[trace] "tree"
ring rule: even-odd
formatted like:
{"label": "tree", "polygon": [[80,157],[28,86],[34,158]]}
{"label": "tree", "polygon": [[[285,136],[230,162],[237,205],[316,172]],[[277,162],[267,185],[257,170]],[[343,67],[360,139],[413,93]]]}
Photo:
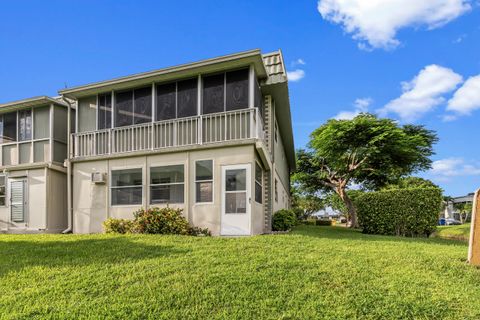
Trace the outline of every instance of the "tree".
{"label": "tree", "polygon": [[315,194],[302,193],[298,187],[292,185],[291,190],[292,207],[300,209],[304,213],[297,217],[299,219],[304,220],[310,217],[314,213],[319,211],[324,208],[324,200]]}
{"label": "tree", "polygon": [[300,184],[302,189],[312,193],[324,190],[336,192],[345,205],[350,217],[350,224],[353,228],[358,226],[356,209],[346,190],[351,183],[361,184],[365,189],[377,189],[400,178],[431,167],[431,161],[429,157],[433,154],[433,145],[438,139],[434,132],[417,125],[400,125],[392,119],[380,119],[370,114],[361,114],[350,120],[338,120],[332,119],[314,131],[311,135],[311,139],[306,150],[302,149],[297,151],[297,170],[292,179]]}
{"label": "tree", "polygon": [[430,180],[418,177],[409,176],[407,177],[402,177],[393,183],[390,183],[381,188],[384,190],[400,189],[421,188],[435,188],[439,189],[443,191],[439,186],[435,184],[431,181]]}
{"label": "tree", "polygon": [[470,214],[471,216],[473,205],[473,204],[469,202],[465,202],[461,203],[456,203],[454,204],[454,208],[459,212],[460,222],[463,223],[467,222],[469,217]]}
{"label": "tree", "polygon": [[[330,207],[334,210],[341,213],[343,215],[348,219],[346,220],[350,220],[350,216],[347,208],[344,202],[339,196],[337,193],[331,192],[330,193],[326,195],[324,200],[325,204],[326,205]],[[355,201],[357,197],[365,192],[366,191],[358,190],[347,190],[346,192],[349,198],[353,203],[355,206]]]}

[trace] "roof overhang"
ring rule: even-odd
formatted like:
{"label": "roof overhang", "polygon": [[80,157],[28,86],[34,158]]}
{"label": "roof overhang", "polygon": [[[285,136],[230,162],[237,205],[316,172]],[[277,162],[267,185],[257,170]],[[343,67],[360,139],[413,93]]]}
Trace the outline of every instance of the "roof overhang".
{"label": "roof overhang", "polygon": [[154,82],[163,82],[196,76],[199,74],[213,73],[230,69],[253,65],[256,73],[259,78],[267,78],[267,72],[264,66],[261,53],[259,49],[247,51],[233,54],[176,66],[128,76],[94,83],[60,90],[58,94],[71,98],[76,99],[87,96],[114,90],[121,90],[151,84]]}
{"label": "roof overhang", "polygon": [[65,107],[68,107],[66,103],[60,100],[46,96],[40,96],[19,100],[6,103],[0,104],[0,112],[6,112],[20,109],[40,106],[53,104]]}

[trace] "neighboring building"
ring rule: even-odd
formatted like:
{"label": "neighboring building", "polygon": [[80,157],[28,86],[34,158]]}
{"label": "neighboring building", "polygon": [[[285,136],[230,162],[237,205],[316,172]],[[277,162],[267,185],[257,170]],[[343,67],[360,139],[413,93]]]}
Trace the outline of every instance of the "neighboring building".
{"label": "neighboring building", "polygon": [[473,203],[474,193],[468,193],[467,195],[463,196],[455,197],[446,202],[445,209],[441,218],[451,218],[459,220],[461,220],[460,213],[456,212],[455,205],[460,204],[469,203]]}
{"label": "neighboring building", "polygon": [[93,233],[102,231],[102,222],[108,218],[133,218],[133,212],[141,208],[168,206],[182,208],[187,219],[195,226],[208,228],[216,235],[249,235],[270,232],[272,212],[290,206],[289,177],[295,162],[287,79],[281,51],[262,55],[258,49],[198,62],[62,90],[59,94],[76,102],[76,131],[72,134],[69,158],[67,164],[72,173],[72,208],[74,233]]}
{"label": "neighboring building", "polygon": [[67,185],[66,170],[63,164],[67,156],[67,105],[61,101],[47,97],[36,97],[0,105],[0,232],[18,233],[39,232],[61,232],[67,228]]}

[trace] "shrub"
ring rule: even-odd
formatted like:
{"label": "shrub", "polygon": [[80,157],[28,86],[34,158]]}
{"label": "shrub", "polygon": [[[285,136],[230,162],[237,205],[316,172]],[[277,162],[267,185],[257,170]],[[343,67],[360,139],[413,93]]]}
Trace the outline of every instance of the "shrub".
{"label": "shrub", "polygon": [[299,221],[303,221],[307,219],[308,217],[305,212],[302,208],[296,207],[297,208],[292,208],[291,211],[293,211],[296,217],[296,220]]}
{"label": "shrub", "polygon": [[436,188],[413,188],[409,189],[402,189],[373,192],[369,192],[359,196],[356,202],[357,209],[360,226],[363,228],[363,233],[370,234],[396,235],[403,236],[428,236],[435,231],[442,201],[441,189]]}
{"label": "shrub", "polygon": [[182,215],[182,210],[167,207],[165,208],[155,208],[157,207],[146,210],[142,208],[134,213],[135,220],[139,233],[154,234],[174,234],[187,235],[191,234],[191,228],[187,220]]}
{"label": "shrub", "polygon": [[103,226],[105,233],[117,233],[121,234],[132,233],[135,231],[135,223],[133,220],[123,219],[109,218],[103,222]]}
{"label": "shrub", "polygon": [[294,226],[296,225],[297,221],[295,213],[291,210],[283,209],[274,213],[272,220],[272,229],[275,231],[285,231],[289,230]]}
{"label": "shrub", "polygon": [[332,225],[332,221],[331,220],[323,219],[318,219],[315,224],[318,226],[330,226]]}
{"label": "shrub", "polygon": [[307,225],[316,225],[316,219],[309,219],[301,221],[302,224]]}

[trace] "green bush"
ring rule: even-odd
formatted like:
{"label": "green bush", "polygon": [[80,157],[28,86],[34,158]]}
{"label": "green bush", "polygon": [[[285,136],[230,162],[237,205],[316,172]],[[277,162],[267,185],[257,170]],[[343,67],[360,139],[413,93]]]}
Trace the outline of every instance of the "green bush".
{"label": "green bush", "polygon": [[309,219],[301,221],[301,224],[308,225],[316,225],[316,219]]}
{"label": "green bush", "polygon": [[186,219],[182,215],[182,210],[167,207],[165,208],[151,208],[147,210],[141,209],[134,213],[134,220],[108,218],[103,224],[105,232],[108,233],[121,233],[119,234],[132,233],[161,234],[175,234],[182,235],[205,236],[210,236],[211,234],[207,228],[191,227]]}
{"label": "green bush", "polygon": [[103,226],[105,233],[117,233],[122,234],[131,233],[135,232],[135,223],[133,220],[123,219],[109,218],[103,222]]}
{"label": "green bush", "polygon": [[296,217],[296,220],[299,221],[303,221],[307,219],[307,215],[306,215],[304,210],[302,208],[296,207],[297,208],[292,208],[291,211],[293,211]]}
{"label": "green bush", "polygon": [[135,221],[139,233],[154,234],[174,234],[187,235],[191,234],[191,228],[187,220],[182,215],[182,210],[167,207],[165,208],[158,208],[154,207],[146,210],[142,208],[134,213]]}
{"label": "green bush", "polygon": [[441,206],[442,200],[441,190],[437,188],[412,188],[408,189],[389,190],[374,192],[368,192],[358,197],[356,201],[356,204],[360,226],[363,228],[363,233],[370,234],[376,234],[406,236],[428,236],[435,231]]}
{"label": "green bush", "polygon": [[331,220],[323,219],[318,219],[315,224],[318,226],[330,226],[332,225],[332,221]]}
{"label": "green bush", "polygon": [[272,220],[272,229],[275,231],[285,231],[289,230],[294,226],[295,226],[297,222],[296,215],[292,210],[283,209],[274,213]]}

